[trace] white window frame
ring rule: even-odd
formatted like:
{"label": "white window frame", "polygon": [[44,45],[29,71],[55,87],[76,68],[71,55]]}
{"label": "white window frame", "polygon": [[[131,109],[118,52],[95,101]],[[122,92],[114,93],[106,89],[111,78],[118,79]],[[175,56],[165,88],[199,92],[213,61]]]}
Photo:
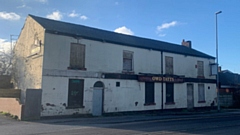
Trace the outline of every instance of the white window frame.
{"label": "white window frame", "polygon": [[[170,75],[174,74],[174,62],[173,57],[169,56],[165,56],[165,74],[172,74]],[[168,59],[170,60],[171,58],[172,62],[171,60],[172,63],[172,67],[170,67],[167,63],[169,62]],[[170,71],[169,68],[172,68],[171,72],[168,71]]]}
{"label": "white window frame", "polygon": [[[133,72],[134,70],[134,61],[133,63],[134,59],[134,52],[125,50],[123,52],[123,72]],[[127,59],[131,60],[131,69],[126,69],[126,66],[124,65],[125,61],[125,59]],[[126,56],[127,55],[125,54],[130,55],[131,58],[127,58]]]}
{"label": "white window frame", "polygon": [[[198,77],[204,77],[204,61],[197,61],[197,70],[198,68],[197,73]],[[199,67],[202,66],[202,69]],[[202,65],[201,66],[201,64],[202,64]]]}

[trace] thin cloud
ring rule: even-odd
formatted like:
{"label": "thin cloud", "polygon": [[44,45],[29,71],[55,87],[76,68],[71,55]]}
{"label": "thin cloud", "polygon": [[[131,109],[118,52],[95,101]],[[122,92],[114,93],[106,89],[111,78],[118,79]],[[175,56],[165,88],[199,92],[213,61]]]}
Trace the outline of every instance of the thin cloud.
{"label": "thin cloud", "polygon": [[129,29],[125,26],[121,26],[123,27],[120,27],[114,30],[114,32],[128,35],[134,35],[134,33]]}
{"label": "thin cloud", "polygon": [[87,16],[83,15],[79,17],[81,18],[79,19],[86,20],[89,18]]}
{"label": "thin cloud", "polygon": [[166,34],[162,34],[158,33],[158,36],[162,37],[166,36]]}
{"label": "thin cloud", "polygon": [[67,16],[74,18],[74,17],[78,17],[80,15],[74,12],[76,11],[74,10],[73,9],[72,13],[71,13]]}
{"label": "thin cloud", "polygon": [[36,1],[44,4],[48,2],[48,0],[36,0]]}
{"label": "thin cloud", "polygon": [[62,12],[57,11],[53,12],[53,13],[46,16],[47,18],[55,20],[61,20],[63,17],[64,16],[60,13]]}
{"label": "thin cloud", "polygon": [[164,30],[165,29],[169,29],[167,28],[173,27],[177,25],[177,21],[173,21],[169,23],[165,23],[160,26],[157,26],[157,30],[160,31]]}
{"label": "thin cloud", "polygon": [[10,13],[4,12],[0,12],[0,18],[6,20],[19,20],[21,18],[20,15],[17,14],[13,12],[8,12]]}
{"label": "thin cloud", "polygon": [[167,35],[163,33],[162,34],[163,30],[168,29],[171,27],[173,27],[177,25],[179,23],[177,21],[173,21],[168,23],[163,23],[162,25],[158,26],[157,27],[157,35],[161,37],[163,37]]}
{"label": "thin cloud", "polygon": [[18,6],[17,8],[25,8],[26,6],[24,3],[22,6]]}
{"label": "thin cloud", "polygon": [[26,8],[25,9],[27,8],[30,9],[32,7],[26,6],[28,5],[24,4],[23,5],[16,7],[20,9],[22,8]]}

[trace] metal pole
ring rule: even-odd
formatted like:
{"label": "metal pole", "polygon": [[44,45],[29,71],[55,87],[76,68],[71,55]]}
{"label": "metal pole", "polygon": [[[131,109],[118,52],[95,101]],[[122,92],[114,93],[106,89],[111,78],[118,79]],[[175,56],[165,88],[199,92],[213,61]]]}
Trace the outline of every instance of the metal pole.
{"label": "metal pole", "polygon": [[217,15],[223,12],[221,11],[219,11],[215,13],[216,17],[216,57],[217,71],[216,78],[217,84],[216,82],[217,94],[217,98],[218,106],[217,107],[218,111],[220,111],[220,107],[219,92],[219,80],[218,65],[218,30],[217,19]]}
{"label": "metal pole", "polygon": [[12,57],[12,49],[13,51],[12,47],[13,49],[12,44],[12,36],[14,35],[10,35],[10,43],[11,41],[10,48],[10,54]]}
{"label": "metal pole", "polygon": [[[10,55],[13,56],[13,48],[15,47],[12,47],[16,44],[13,44],[14,40],[16,41],[18,39],[13,37],[18,37],[18,35],[10,35],[10,43],[11,41],[10,46]],[[16,43],[16,42],[15,41],[15,43]]]}

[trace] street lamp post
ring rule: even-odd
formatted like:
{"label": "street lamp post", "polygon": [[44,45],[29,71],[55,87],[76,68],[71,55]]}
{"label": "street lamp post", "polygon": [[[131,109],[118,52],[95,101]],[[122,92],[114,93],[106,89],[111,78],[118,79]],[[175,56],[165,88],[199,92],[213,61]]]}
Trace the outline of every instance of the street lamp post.
{"label": "street lamp post", "polygon": [[217,92],[217,98],[218,106],[217,107],[218,111],[220,111],[220,107],[219,92],[219,75],[218,71],[219,73],[218,68],[218,30],[217,19],[217,15],[223,12],[221,11],[219,11],[215,13],[216,17],[216,57],[217,71],[216,78],[217,84],[216,82]]}
{"label": "street lamp post", "polygon": [[[10,49],[11,52],[10,53],[12,57],[13,47],[13,40],[16,40],[16,38],[18,35],[10,35],[10,43],[11,41],[10,47],[11,51]],[[15,38],[13,38],[14,36]]]}

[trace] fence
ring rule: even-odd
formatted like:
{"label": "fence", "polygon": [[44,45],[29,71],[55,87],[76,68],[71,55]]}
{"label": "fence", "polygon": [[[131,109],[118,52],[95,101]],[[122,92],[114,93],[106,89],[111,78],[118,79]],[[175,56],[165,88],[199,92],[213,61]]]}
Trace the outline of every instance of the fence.
{"label": "fence", "polygon": [[219,95],[220,105],[223,107],[229,107],[233,106],[233,95],[231,94],[226,94],[222,95]]}

